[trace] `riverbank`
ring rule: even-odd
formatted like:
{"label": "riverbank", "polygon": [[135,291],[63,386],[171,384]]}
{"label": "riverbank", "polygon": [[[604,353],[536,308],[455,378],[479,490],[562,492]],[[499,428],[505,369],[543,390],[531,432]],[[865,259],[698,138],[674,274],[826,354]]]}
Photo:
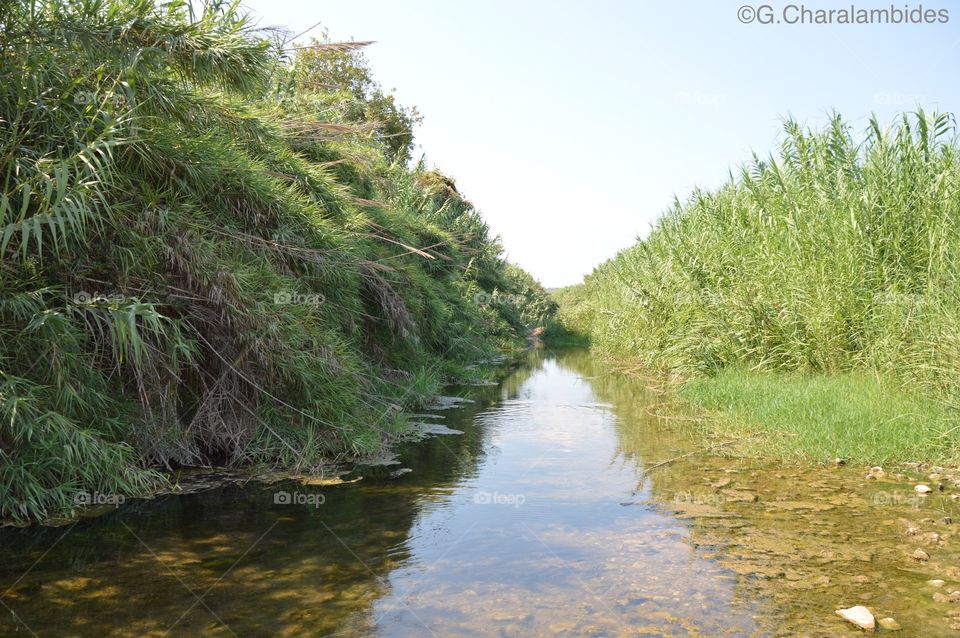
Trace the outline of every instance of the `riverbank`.
{"label": "riverbank", "polygon": [[642,379],[663,393],[673,414],[665,418],[676,426],[699,434],[706,442],[723,442],[723,454],[727,456],[818,464],[841,462],[863,467],[915,465],[960,467],[960,419],[937,399],[906,389],[890,380],[860,372],[837,374],[751,372],[733,367],[709,376],[689,376],[652,371],[637,364],[607,359],[613,373]]}
{"label": "riverbank", "polygon": [[960,233],[955,211],[960,209],[960,147],[951,115],[916,112],[885,126],[874,119],[862,135],[837,116],[821,130],[808,130],[792,120],[785,123],[779,155],[764,159],[754,157],[716,191],[697,191],[665,212],[649,235],[596,268],[581,284],[553,292],[566,332],[585,335],[599,356],[688,382],[682,394],[713,416],[713,428],[741,441],[743,449],[777,458],[848,458],[869,464],[897,461],[955,462],[960,456],[960,382],[960,261]]}
{"label": "riverbank", "polygon": [[907,391],[889,381],[884,382],[863,372],[834,375],[754,373],[740,370],[725,370],[713,376],[691,379],[681,386],[680,395],[708,412],[708,427],[716,434],[736,440],[738,449],[745,454],[791,460],[831,461],[837,459],[864,465],[900,464],[907,462],[953,465],[960,463],[960,421],[938,401]]}
{"label": "riverbank", "polygon": [[[467,397],[479,390],[498,386],[526,359],[529,349],[517,349],[464,367],[455,386],[442,385],[438,377],[425,377],[410,385],[391,408],[391,430],[380,428],[381,437],[378,445],[351,455],[340,454],[315,460],[308,466],[242,463],[180,467],[156,471],[156,479],[146,488],[130,494],[80,490],[76,493],[71,507],[58,510],[42,518],[0,518],[0,527],[59,527],[111,514],[121,507],[129,507],[166,496],[185,496],[250,483],[269,485],[285,482],[301,486],[329,486],[361,480],[366,476],[381,477],[394,474],[398,450],[410,444],[435,436],[461,434],[456,430],[450,430],[433,419],[443,417],[430,413],[458,407],[475,401]],[[440,391],[460,390],[465,396],[445,396]]]}
{"label": "riverbank", "polygon": [[406,412],[415,410],[443,384],[476,379],[475,363],[524,346],[531,329],[545,324],[554,307],[541,286],[525,271],[507,262],[498,240],[453,179],[412,159],[417,109],[400,104],[376,82],[362,51],[366,43],[317,41],[295,49],[276,32],[257,29],[240,6],[213,2],[196,11],[189,4],[113,1],[82,3],[15,3],[4,15],[0,65],[6,91],[0,97],[0,121],[15,123],[0,138],[6,173],[0,197],[0,517],[30,522],[67,513],[90,493],[119,498],[152,493],[172,468],[200,466],[271,466],[308,472],[333,460],[377,453],[407,430]]}

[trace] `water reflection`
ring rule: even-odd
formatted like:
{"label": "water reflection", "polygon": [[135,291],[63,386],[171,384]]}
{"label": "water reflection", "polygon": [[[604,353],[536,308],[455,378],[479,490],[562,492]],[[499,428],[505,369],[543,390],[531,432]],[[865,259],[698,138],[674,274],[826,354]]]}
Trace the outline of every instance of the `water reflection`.
{"label": "water reflection", "polygon": [[[766,507],[773,499],[744,466],[731,467],[724,459],[698,459],[659,468],[637,493],[642,466],[696,448],[697,438],[656,417],[669,407],[642,382],[611,375],[583,350],[558,353],[536,352],[499,387],[466,389],[477,402],[444,413],[444,424],[465,432],[407,446],[399,455],[409,472],[360,467],[361,481],[337,486],[267,485],[255,483],[129,505],[107,517],[57,529],[0,530],[4,558],[0,574],[2,636],[18,630],[42,636],[137,635],[320,635],[445,636],[450,635],[739,636],[812,634],[813,611],[830,617],[835,600],[801,599],[821,586],[783,588],[792,598],[777,597],[778,588],[755,584],[777,579],[782,569],[765,558],[801,549],[769,542],[770,534],[804,535],[790,517],[808,511]],[[736,476],[737,487],[762,495],[765,505],[718,499],[726,476]],[[278,490],[323,495],[323,504],[282,505],[273,496]],[[794,565],[800,584],[817,577],[813,570]],[[830,635],[843,635],[844,627],[831,618],[823,625]],[[738,537],[761,549],[749,557]],[[838,550],[859,539],[849,536],[836,542]]]}

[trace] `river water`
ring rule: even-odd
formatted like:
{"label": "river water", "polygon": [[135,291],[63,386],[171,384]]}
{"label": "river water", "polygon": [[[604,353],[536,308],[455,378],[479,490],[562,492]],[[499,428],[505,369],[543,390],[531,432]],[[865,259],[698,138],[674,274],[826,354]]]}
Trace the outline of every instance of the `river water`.
{"label": "river water", "polygon": [[[862,469],[769,465],[700,453],[709,445],[676,406],[640,381],[612,375],[585,351],[535,352],[499,386],[451,389],[474,402],[434,412],[436,422],[461,431],[403,446],[396,466],[357,468],[343,484],[233,482],[197,493],[130,502],[107,515],[59,527],[0,530],[0,635],[73,636],[841,636],[861,634],[833,614],[836,608],[862,604],[904,626],[897,636],[960,636],[960,604],[943,600],[960,580],[948,495],[917,498],[907,480],[865,482]],[[927,562],[909,557],[919,547],[928,552]],[[939,588],[926,583],[932,577],[947,581]]]}

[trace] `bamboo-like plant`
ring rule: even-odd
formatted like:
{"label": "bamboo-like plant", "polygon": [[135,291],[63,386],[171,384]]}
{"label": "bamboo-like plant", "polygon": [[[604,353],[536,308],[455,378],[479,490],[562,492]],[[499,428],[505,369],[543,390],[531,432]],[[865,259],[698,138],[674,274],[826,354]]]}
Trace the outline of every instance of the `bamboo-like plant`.
{"label": "bamboo-like plant", "polygon": [[[446,180],[420,166],[407,166],[376,127],[356,120],[334,86],[298,72],[281,38],[255,30],[235,5],[210,2],[198,12],[187,2],[99,0],[36,0],[3,4],[0,10],[0,409],[0,518],[38,519],[71,509],[82,492],[139,494],[164,479],[155,469],[195,463],[268,463],[306,470],[334,458],[370,452],[396,437],[402,425],[393,405],[406,403],[456,367],[516,342],[542,314],[525,316],[473,304],[472,290],[515,289],[533,304],[544,304],[544,290],[511,272],[477,212]],[[328,55],[353,56],[361,44],[316,43]]]}
{"label": "bamboo-like plant", "polygon": [[825,129],[811,132],[788,120],[778,156],[748,162],[736,177],[714,192],[697,192],[665,213],[650,236],[597,268],[581,287],[563,291],[561,314],[572,327],[588,334],[599,350],[654,367],[690,373],[711,373],[728,366],[745,366],[760,370],[837,372],[858,369],[871,370],[933,393],[953,407],[960,401],[960,263],[960,152],[952,116],[916,111],[885,128],[874,118],[862,135],[855,135],[837,115]]}

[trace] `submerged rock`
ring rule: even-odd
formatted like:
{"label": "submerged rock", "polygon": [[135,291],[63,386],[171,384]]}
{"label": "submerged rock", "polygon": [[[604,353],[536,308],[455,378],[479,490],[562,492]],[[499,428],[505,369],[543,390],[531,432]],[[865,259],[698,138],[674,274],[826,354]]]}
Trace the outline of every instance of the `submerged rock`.
{"label": "submerged rock", "polygon": [[932,492],[932,489],[928,486],[924,484],[920,484],[915,486],[915,491],[920,494],[928,494]]}
{"label": "submerged rock", "polygon": [[884,478],[886,474],[882,467],[876,466],[870,469],[866,476],[867,479],[871,479],[875,480]]}
{"label": "submerged rock", "polygon": [[357,459],[357,465],[374,466],[382,466],[399,465],[400,461],[394,452],[389,450],[383,450],[379,452]]}
{"label": "submerged rock", "polygon": [[911,554],[911,558],[918,561],[923,562],[928,561],[930,558],[929,554],[921,549],[917,549]]}
{"label": "submerged rock", "polygon": [[408,440],[419,441],[432,436],[443,435],[462,435],[464,431],[448,427],[442,423],[428,421],[414,422],[410,424],[410,428],[404,437]]}
{"label": "submerged rock", "polygon": [[451,396],[444,396],[440,395],[433,398],[427,408],[431,410],[447,410],[457,408],[464,404],[474,403],[474,400],[463,397]]}
{"label": "submerged rock", "polygon": [[422,422],[414,424],[420,433],[425,436],[444,435],[460,435],[464,433],[462,430],[451,428],[443,424],[439,423]]}
{"label": "submerged rock", "polygon": [[890,617],[886,617],[878,621],[879,626],[886,630],[893,631],[898,631],[902,629],[902,626],[894,619]]}
{"label": "submerged rock", "polygon": [[836,614],[848,622],[864,630],[873,632],[875,630],[876,624],[874,616],[866,607],[860,605],[849,608],[836,610]]}
{"label": "submerged rock", "polygon": [[928,545],[933,546],[941,544],[941,535],[935,532],[929,532],[925,534],[920,538]]}

